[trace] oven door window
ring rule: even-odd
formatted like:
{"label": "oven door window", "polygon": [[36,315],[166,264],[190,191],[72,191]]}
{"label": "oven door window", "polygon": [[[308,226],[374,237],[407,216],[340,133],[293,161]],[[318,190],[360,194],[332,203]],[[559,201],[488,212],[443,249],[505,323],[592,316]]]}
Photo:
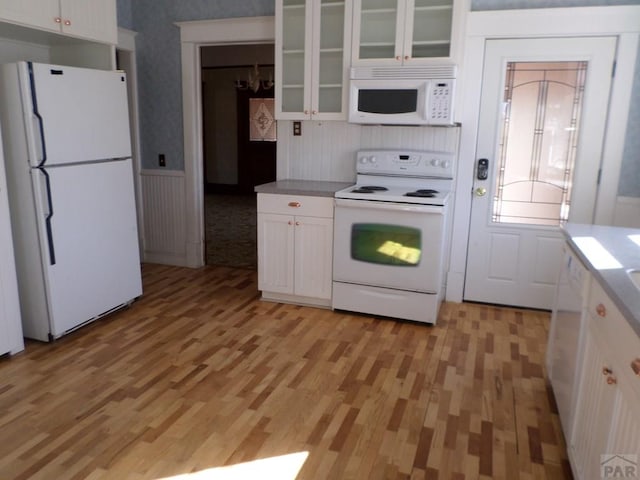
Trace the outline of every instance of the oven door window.
{"label": "oven door window", "polygon": [[376,264],[399,266],[415,267],[419,265],[422,253],[421,248],[422,242],[420,229],[402,226],[371,223],[356,223],[352,225],[351,238],[351,258],[358,261]]}
{"label": "oven door window", "polygon": [[417,111],[418,93],[418,89],[360,89],[358,92],[358,111],[363,112],[381,114],[393,114],[412,113]]}

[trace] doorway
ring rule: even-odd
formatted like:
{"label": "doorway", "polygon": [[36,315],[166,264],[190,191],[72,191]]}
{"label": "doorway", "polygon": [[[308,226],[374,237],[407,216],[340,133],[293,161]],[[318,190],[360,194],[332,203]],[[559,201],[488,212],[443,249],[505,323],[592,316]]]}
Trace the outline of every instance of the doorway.
{"label": "doorway", "polygon": [[477,147],[464,300],[551,310],[557,279],[557,266],[561,261],[562,236],[558,226],[567,221],[591,224],[594,217],[612,77],[617,42],[615,37],[487,40],[482,96]]}
{"label": "doorway", "polygon": [[273,60],[274,44],[244,44],[242,45],[204,46],[200,48],[201,72],[203,173],[205,240],[205,264],[255,269],[257,265],[256,246],[256,200],[254,189],[256,185],[276,180],[276,130],[273,108],[274,84]]}

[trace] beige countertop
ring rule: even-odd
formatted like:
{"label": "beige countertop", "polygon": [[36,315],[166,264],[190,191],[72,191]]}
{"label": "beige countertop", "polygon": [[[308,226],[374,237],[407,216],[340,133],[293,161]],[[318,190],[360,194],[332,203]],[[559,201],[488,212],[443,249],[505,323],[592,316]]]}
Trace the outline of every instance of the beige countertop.
{"label": "beige countertop", "polygon": [[320,181],[285,179],[256,186],[253,190],[257,193],[279,194],[300,195],[313,196],[334,197],[335,192],[344,189],[353,184],[353,182],[340,182]]}

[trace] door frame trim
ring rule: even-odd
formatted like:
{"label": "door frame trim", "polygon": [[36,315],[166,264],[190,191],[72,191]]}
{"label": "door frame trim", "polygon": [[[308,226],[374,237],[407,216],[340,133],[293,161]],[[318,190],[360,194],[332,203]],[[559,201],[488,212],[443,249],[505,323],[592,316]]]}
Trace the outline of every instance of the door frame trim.
{"label": "door frame trim", "polygon": [[242,17],[226,19],[179,22],[175,23],[180,29],[181,43],[183,124],[184,136],[185,203],[186,239],[186,267],[199,267],[205,264],[204,237],[204,208],[202,122],[202,104],[200,46],[221,45],[271,43],[275,43],[275,20],[271,15],[261,17]]}
{"label": "door frame trim", "polygon": [[463,299],[467,250],[469,242],[473,180],[478,131],[485,43],[489,39],[516,38],[520,39],[554,37],[616,36],[618,40],[616,74],[612,82],[609,110],[602,157],[607,159],[606,169],[603,169],[596,207],[594,223],[613,224],[620,170],[623,154],[640,32],[640,6],[613,6],[481,11],[470,12],[467,18],[463,63],[461,67],[457,108],[460,113],[459,120],[462,124],[460,144],[458,172],[456,179],[456,213],[453,224],[450,266],[447,281],[446,300],[460,303]]}

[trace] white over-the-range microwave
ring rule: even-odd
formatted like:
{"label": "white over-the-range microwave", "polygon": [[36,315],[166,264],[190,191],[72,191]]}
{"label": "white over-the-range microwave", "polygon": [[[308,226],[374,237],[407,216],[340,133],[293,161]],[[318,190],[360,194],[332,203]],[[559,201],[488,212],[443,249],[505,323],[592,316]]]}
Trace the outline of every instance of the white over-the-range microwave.
{"label": "white over-the-range microwave", "polygon": [[384,66],[357,67],[351,68],[350,75],[349,108],[349,122],[361,124],[404,125],[452,125],[454,121],[453,113],[456,71],[456,64],[438,64],[436,65],[388,67]]}

